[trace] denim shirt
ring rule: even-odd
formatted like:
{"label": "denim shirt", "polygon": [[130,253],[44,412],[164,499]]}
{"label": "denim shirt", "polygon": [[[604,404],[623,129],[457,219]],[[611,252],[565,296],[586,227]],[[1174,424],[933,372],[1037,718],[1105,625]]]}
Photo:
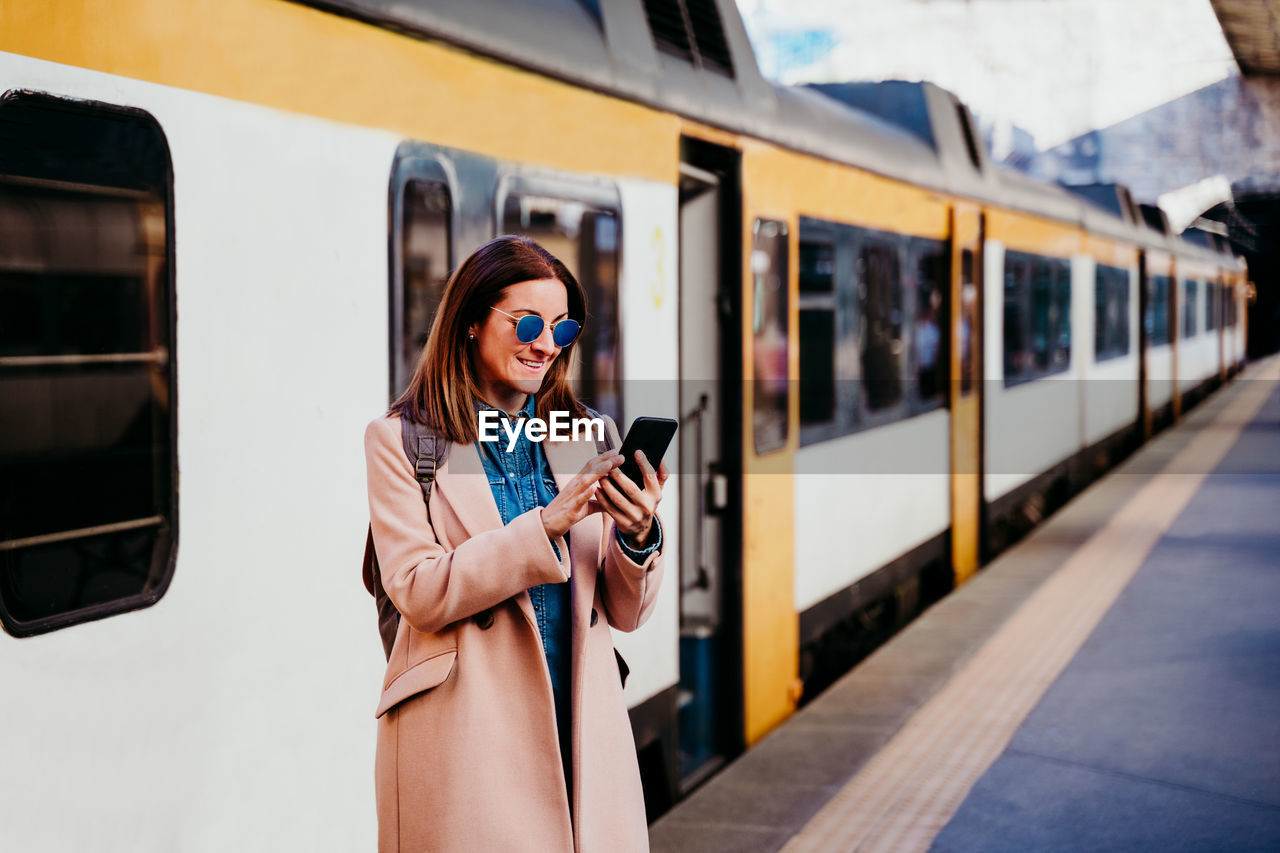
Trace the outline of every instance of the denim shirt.
{"label": "denim shirt", "polygon": [[[532,509],[548,505],[559,492],[540,443],[530,441],[522,429],[510,453],[505,429],[499,429],[500,441],[475,443],[503,524]],[[528,590],[535,613],[551,680],[561,752],[567,784],[571,784],[569,751],[570,745],[571,619],[570,583],[544,583]],[[661,547],[661,530],[655,518],[656,535],[653,542],[639,551],[628,546],[618,532],[618,541],[627,556],[639,564]],[[534,417],[535,399],[530,396],[519,414],[524,419]],[[509,416],[500,410],[481,404],[481,408],[496,411],[503,424],[510,422]],[[558,547],[552,542],[557,558],[561,557]]]}

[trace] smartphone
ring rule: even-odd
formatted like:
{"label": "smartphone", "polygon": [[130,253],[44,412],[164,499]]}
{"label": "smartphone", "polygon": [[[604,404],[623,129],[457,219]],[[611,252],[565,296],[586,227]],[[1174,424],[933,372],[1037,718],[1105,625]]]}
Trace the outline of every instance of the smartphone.
{"label": "smartphone", "polygon": [[675,419],[642,416],[635,419],[628,431],[620,451],[625,458],[620,470],[643,490],[644,480],[642,471],[635,459],[635,451],[642,450],[649,463],[656,471],[669,445],[677,430],[678,423]]}

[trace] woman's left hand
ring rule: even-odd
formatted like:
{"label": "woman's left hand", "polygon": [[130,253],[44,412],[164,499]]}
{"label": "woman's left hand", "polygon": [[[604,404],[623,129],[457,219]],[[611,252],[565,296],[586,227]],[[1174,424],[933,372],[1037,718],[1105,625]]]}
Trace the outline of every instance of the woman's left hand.
{"label": "woman's left hand", "polygon": [[670,473],[663,462],[656,473],[642,451],[636,451],[636,460],[643,474],[644,488],[640,488],[618,468],[613,469],[608,476],[600,481],[596,497],[600,505],[612,518],[628,545],[640,551],[650,534],[656,509],[662,497],[662,489]]}

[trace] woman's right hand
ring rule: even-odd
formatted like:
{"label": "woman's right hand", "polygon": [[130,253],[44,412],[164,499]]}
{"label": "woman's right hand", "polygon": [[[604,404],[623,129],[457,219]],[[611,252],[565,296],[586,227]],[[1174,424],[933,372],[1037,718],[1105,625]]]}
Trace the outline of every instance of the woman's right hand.
{"label": "woman's right hand", "polygon": [[566,534],[573,525],[591,513],[602,511],[595,499],[600,481],[623,462],[624,457],[616,451],[607,451],[588,462],[565,486],[553,500],[542,511],[542,521],[547,534],[553,540]]}

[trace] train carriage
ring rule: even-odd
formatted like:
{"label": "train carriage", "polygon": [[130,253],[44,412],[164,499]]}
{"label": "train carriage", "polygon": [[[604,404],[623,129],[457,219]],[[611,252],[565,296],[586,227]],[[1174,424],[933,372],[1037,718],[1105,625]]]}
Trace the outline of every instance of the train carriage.
{"label": "train carriage", "polygon": [[10,635],[0,674],[7,687],[5,825],[14,848],[353,849],[373,838],[372,717],[381,665],[373,611],[353,570],[367,516],[358,439],[365,422],[404,386],[452,266],[493,234],[531,234],[574,268],[591,297],[576,375],[584,397],[622,422],[644,413],[681,419],[674,478],[664,502],[669,578],[650,623],[614,641],[632,670],[626,687],[651,817],[761,738],[850,663],[850,637],[873,611],[891,626],[977,571],[982,561],[1243,361],[1245,269],[1218,243],[1196,246],[1151,226],[1120,189],[1082,195],[1036,183],[991,164],[964,104],[934,85],[898,83],[792,89],[763,80],[730,0],[641,3],[625,0],[394,2],[387,0],[224,0],[156,12],[143,0],[0,7],[0,223],[0,467],[0,618]]}

